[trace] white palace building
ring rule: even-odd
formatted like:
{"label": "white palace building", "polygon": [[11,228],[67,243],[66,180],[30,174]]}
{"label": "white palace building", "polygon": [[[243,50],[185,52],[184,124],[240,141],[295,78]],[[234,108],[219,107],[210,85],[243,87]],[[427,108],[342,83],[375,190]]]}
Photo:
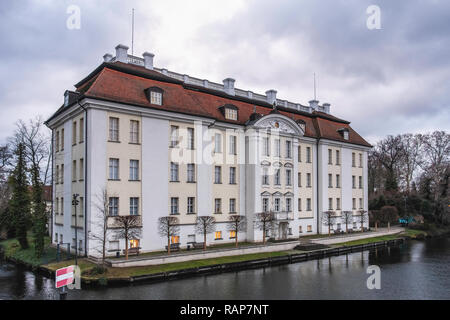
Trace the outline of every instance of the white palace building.
{"label": "white palace building", "polygon": [[[368,209],[367,153],[371,146],[343,120],[330,115],[330,105],[313,100],[307,106],[278,99],[276,90],[268,90],[264,95],[236,88],[234,79],[228,78],[221,84],[154,67],[153,62],[154,55],[146,52],[142,58],[129,55],[125,45],[117,45],[115,57],[105,53],[103,63],[75,85],[76,91],[65,91],[64,103],[46,122],[53,135],[53,186],[52,237],[54,243],[77,243],[81,255],[98,256],[98,244],[91,234],[98,232],[99,204],[103,190],[108,194],[109,215],[140,215],[142,232],[140,239],[130,239],[130,247],[140,247],[141,252],[164,250],[168,240],[158,234],[158,218],[164,216],[177,215],[180,226],[179,234],[172,237],[172,242],[184,247],[193,242],[203,242],[203,236],[195,231],[196,216],[214,216],[216,220],[215,232],[208,234],[207,244],[233,242],[235,236],[227,227],[230,215],[244,215],[247,222],[246,230],[238,234],[240,241],[262,241],[262,233],[253,222],[257,213],[270,211],[274,213],[277,225],[268,236],[275,239],[296,239],[306,235],[328,233],[328,227],[322,221],[323,212],[331,210],[339,217],[343,211],[353,211],[354,220],[349,227],[357,230],[361,228],[358,218],[359,211]],[[108,255],[114,255],[125,248],[125,241],[110,237],[107,242]],[[79,204],[75,213],[72,204],[72,194],[79,194]],[[345,229],[338,217],[332,229]]]}

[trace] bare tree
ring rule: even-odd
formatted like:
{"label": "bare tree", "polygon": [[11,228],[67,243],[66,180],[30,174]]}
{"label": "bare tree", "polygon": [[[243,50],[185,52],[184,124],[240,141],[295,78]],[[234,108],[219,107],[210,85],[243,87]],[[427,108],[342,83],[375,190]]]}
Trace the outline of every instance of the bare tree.
{"label": "bare tree", "polygon": [[51,154],[50,150],[51,144],[51,139],[48,131],[43,124],[42,116],[37,116],[36,118],[30,119],[27,124],[23,120],[19,120],[16,124],[16,129],[12,138],[9,139],[12,145],[16,146],[21,142],[25,147],[26,157],[28,166],[32,168],[38,168],[40,178],[45,186],[47,183],[51,159]]}
{"label": "bare tree", "polygon": [[141,236],[142,227],[141,224],[141,217],[137,215],[128,215],[126,216],[115,216],[114,218],[115,235],[116,239],[125,239],[125,259],[128,260],[128,254],[129,240],[134,239],[139,239]]}
{"label": "bare tree", "polygon": [[423,140],[422,135],[418,134],[414,135],[410,134],[403,134],[401,136],[403,148],[403,158],[401,166],[402,170],[401,176],[404,178],[406,186],[405,185],[405,190],[408,194],[411,190],[411,184],[414,178],[414,174],[417,173],[417,169],[422,162],[422,144]]}
{"label": "bare tree", "polygon": [[396,207],[392,206],[383,206],[380,211],[380,217],[383,223],[387,223],[388,229],[389,231],[390,229],[390,224],[393,222],[397,221],[399,217],[398,214],[398,210]]}
{"label": "bare tree", "polygon": [[259,230],[262,230],[263,234],[263,243],[265,246],[266,242],[266,238],[268,231],[269,230],[273,228],[273,225],[275,221],[275,217],[274,213],[269,211],[270,212],[263,212],[256,214],[256,218],[255,223]]}
{"label": "bare tree", "polygon": [[359,214],[358,219],[360,223],[361,227],[361,232],[364,232],[364,224],[368,222],[368,216],[367,211],[363,210],[359,210],[358,212]]}
{"label": "bare tree", "polygon": [[8,173],[11,171],[11,167],[13,156],[13,155],[8,145],[4,145],[0,146],[0,183],[6,183]]}
{"label": "bare tree", "polygon": [[195,229],[196,227],[196,232],[202,234],[204,238],[203,246],[203,250],[206,250],[206,244],[207,234],[211,233],[215,231],[215,224],[216,220],[214,217],[210,216],[198,216],[196,220],[196,224]]}
{"label": "bare tree", "polygon": [[101,193],[96,195],[97,200],[94,204],[96,211],[95,218],[91,223],[93,226],[92,230],[96,230],[96,232],[90,232],[89,238],[100,243],[100,246],[94,247],[96,251],[102,254],[102,266],[104,267],[105,263],[106,253],[106,244],[108,240],[109,236],[111,230],[108,225],[109,215],[109,196],[106,188],[101,189]]}
{"label": "bare tree", "polygon": [[336,219],[336,215],[335,211],[324,211],[322,217],[322,223],[326,226],[328,227],[328,236],[332,235],[331,234],[331,228],[334,224]]}
{"label": "bare tree", "polygon": [[170,240],[172,236],[174,236],[178,235],[179,231],[179,220],[177,217],[173,216],[166,216],[164,217],[160,217],[158,221],[159,234],[163,237],[167,237],[167,248],[169,256],[171,252],[170,249]]}
{"label": "bare tree", "polygon": [[228,230],[232,232],[235,232],[235,244],[237,248],[238,246],[238,233],[245,230],[246,226],[246,220],[245,216],[241,215],[231,215],[229,218],[228,226]]}
{"label": "bare tree", "polygon": [[345,224],[346,228],[346,233],[348,233],[348,225],[352,223],[353,221],[353,212],[351,211],[343,211],[341,215],[341,221]]}
{"label": "bare tree", "polygon": [[400,164],[404,157],[404,149],[402,141],[401,136],[389,136],[385,139],[377,143],[374,154],[380,162],[386,171],[385,190],[390,191],[396,191],[398,188],[398,180],[399,168]]}

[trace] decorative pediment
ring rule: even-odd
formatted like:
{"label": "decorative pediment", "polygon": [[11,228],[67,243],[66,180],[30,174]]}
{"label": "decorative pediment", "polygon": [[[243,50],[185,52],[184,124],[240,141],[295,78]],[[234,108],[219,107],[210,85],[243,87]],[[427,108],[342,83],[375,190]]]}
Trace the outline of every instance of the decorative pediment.
{"label": "decorative pediment", "polygon": [[293,165],[290,163],[286,163],[284,166],[284,167],[289,168],[293,168]]}
{"label": "decorative pediment", "polygon": [[275,191],[272,195],[275,197],[280,197],[284,195],[280,192],[278,190],[276,193]]}
{"label": "decorative pediment", "polygon": [[287,192],[283,195],[286,197],[292,197],[295,195],[291,192]]}
{"label": "decorative pediment", "polygon": [[256,127],[273,131],[278,131],[279,133],[283,133],[304,136],[304,127],[302,130],[301,126],[293,120],[281,114],[275,113],[271,114],[267,115],[258,120],[255,124]]}
{"label": "decorative pediment", "polygon": [[261,162],[261,166],[269,166],[272,164],[268,161],[265,160]]}
{"label": "decorative pediment", "polygon": [[267,197],[271,196],[271,193],[270,193],[266,191],[265,191],[260,194],[262,195],[260,196]]}
{"label": "decorative pediment", "polygon": [[273,165],[273,167],[278,168],[282,167],[283,166],[281,162],[274,162]]}

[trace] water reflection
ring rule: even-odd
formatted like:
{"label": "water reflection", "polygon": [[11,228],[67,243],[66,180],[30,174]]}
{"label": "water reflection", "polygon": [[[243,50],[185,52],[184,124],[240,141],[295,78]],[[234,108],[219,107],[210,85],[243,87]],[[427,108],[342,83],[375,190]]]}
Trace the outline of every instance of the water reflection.
{"label": "water reflection", "polygon": [[[153,284],[137,284],[127,287],[100,289],[88,289],[69,291],[68,299],[247,299],[428,299],[450,299],[450,277],[450,240],[446,239],[435,239],[424,242],[411,242],[398,247],[380,249],[355,253],[281,266],[199,277]],[[32,273],[19,267],[3,264],[0,268],[0,299],[57,299],[59,294],[55,291],[53,280]],[[381,269],[381,290],[370,290],[365,286],[368,275],[365,271],[369,265],[378,265]]]}

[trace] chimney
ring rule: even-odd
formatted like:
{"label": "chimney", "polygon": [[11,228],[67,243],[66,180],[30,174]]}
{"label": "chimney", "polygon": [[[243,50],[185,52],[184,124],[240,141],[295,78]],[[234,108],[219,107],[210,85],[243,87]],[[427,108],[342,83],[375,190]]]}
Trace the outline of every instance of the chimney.
{"label": "chimney", "polygon": [[210,87],[209,86],[209,81],[205,79],[204,81],[203,79],[203,86],[206,88]]}
{"label": "chimney", "polygon": [[277,91],[272,89],[267,91],[266,92],[266,98],[268,103],[272,105],[276,102],[276,97]]}
{"label": "chimney", "polygon": [[144,52],[143,54],[144,60],[144,67],[147,69],[153,70],[153,62],[154,54],[148,52]]}
{"label": "chimney", "polygon": [[127,46],[120,44],[115,47],[116,51],[116,61],[121,61],[119,62],[127,63],[128,57],[127,50],[129,49]]}
{"label": "chimney", "polygon": [[313,110],[317,110],[318,108],[319,101],[315,100],[311,100],[310,102],[309,100],[310,108]]}
{"label": "chimney", "polygon": [[107,53],[103,56],[104,62],[108,62],[112,60],[112,55],[108,53]]}
{"label": "chimney", "polygon": [[224,88],[225,92],[230,95],[235,95],[234,85],[235,83],[235,79],[229,78],[227,78],[223,80]]}
{"label": "chimney", "polygon": [[328,103],[324,103],[323,106],[325,113],[330,114],[330,104]]}

